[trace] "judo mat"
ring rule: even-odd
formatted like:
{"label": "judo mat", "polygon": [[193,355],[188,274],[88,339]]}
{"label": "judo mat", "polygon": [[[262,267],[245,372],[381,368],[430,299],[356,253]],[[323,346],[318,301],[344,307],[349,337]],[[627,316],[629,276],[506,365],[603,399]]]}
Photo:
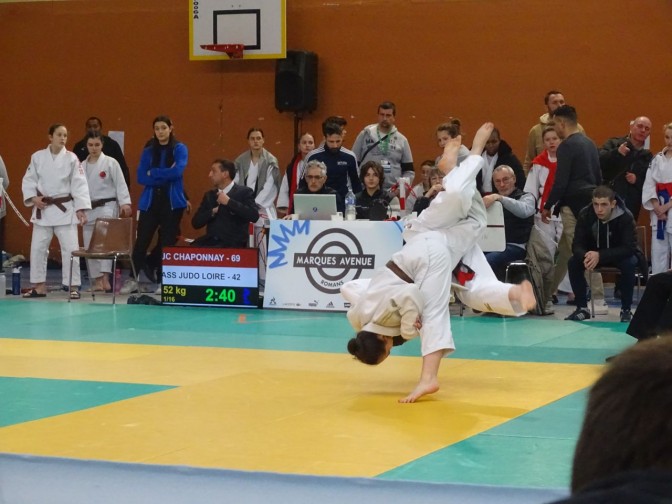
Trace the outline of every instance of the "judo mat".
{"label": "judo mat", "polygon": [[[63,470],[70,464],[120,463],[112,467],[188,467],[190,471],[220,471],[307,478],[338,477],[376,483],[361,488],[394,488],[407,482],[443,488],[460,488],[475,489],[509,488],[547,490],[525,502],[542,502],[541,496],[562,495],[568,487],[574,446],[579,432],[587,390],[601,372],[605,358],[631,344],[623,323],[594,321],[583,323],[528,316],[520,319],[477,316],[452,317],[457,351],[443,361],[440,372],[441,390],[411,405],[396,402],[413,388],[421,369],[418,340],[394,349],[392,356],[379,366],[366,366],[353,359],[344,348],[352,332],[343,313],[198,308],[92,303],[83,298],[80,302],[5,298],[0,301],[0,464],[0,500],[9,474],[24,464],[48,464]],[[268,495],[265,502],[283,502]]]}

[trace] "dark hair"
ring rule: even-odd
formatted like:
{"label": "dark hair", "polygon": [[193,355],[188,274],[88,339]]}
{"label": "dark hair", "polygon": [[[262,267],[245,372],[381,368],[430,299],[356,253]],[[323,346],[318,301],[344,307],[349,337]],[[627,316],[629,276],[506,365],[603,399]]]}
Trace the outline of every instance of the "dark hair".
{"label": "dark hair", "polygon": [[499,129],[497,127],[493,127],[493,129],[491,134],[492,136],[492,133],[496,133],[498,139],[501,139],[501,137]]}
{"label": "dark hair", "polygon": [[571,490],[576,492],[591,483],[623,471],[655,468],[670,471],[672,467],[672,369],[672,338],[667,337],[643,341],[631,347],[614,359],[603,375],[599,378],[590,391],[583,425],[574,456]]}
{"label": "dark hair", "polygon": [[578,115],[575,108],[569,105],[564,105],[559,107],[555,110],[553,114],[554,118],[562,118],[572,125],[576,125],[578,120]]}
{"label": "dark hair", "polygon": [[60,127],[64,127],[65,129],[65,125],[61,123],[53,123],[49,128],[49,135],[53,135],[56,129],[57,129]]}
{"label": "dark hair", "polygon": [[427,166],[428,166],[431,168],[435,168],[435,161],[430,159],[423,161],[420,165],[420,167]]}
{"label": "dark hair", "polygon": [[360,166],[359,178],[362,183],[364,183],[364,180],[369,169],[373,169],[379,178],[379,189],[382,188],[384,181],[385,176],[384,171],[381,165],[375,161],[370,160]]}
{"label": "dark hair", "polygon": [[101,127],[101,129],[103,124],[101,119],[100,118],[95,116],[92,116],[86,119],[85,126],[90,121],[94,120],[98,122],[100,125]]}
{"label": "dark hair", "polygon": [[256,132],[257,132],[261,133],[262,137],[262,138],[266,138],[262,129],[257,127],[253,127],[248,130],[246,138],[249,139],[251,133]]}
{"label": "dark hair", "polygon": [[396,106],[393,102],[389,101],[384,101],[378,105],[378,111],[380,111],[380,109],[390,110],[390,108],[393,112],[393,115],[397,116],[396,115]]}
{"label": "dark hair", "polygon": [[451,138],[454,138],[461,134],[461,121],[457,118],[451,118],[449,121],[441,124],[436,128],[436,133],[443,131],[447,132]]}
{"label": "dark hair", "polygon": [[342,116],[328,116],[323,123],[324,126],[324,124],[329,122],[334,123],[344,128],[347,126],[347,120]]}
{"label": "dark hair", "polygon": [[232,161],[225,159],[216,159],[212,162],[215,164],[219,164],[220,169],[221,173],[227,171],[232,181],[235,177],[236,173],[236,169],[235,165]]}
{"label": "dark hair", "polygon": [[336,134],[341,136],[343,128],[338,124],[334,122],[324,122],[322,125],[322,132],[325,137]]}
{"label": "dark hair", "polygon": [[610,187],[605,185],[600,185],[595,188],[592,193],[592,198],[607,198],[611,201],[614,201],[616,197],[614,190]]}
{"label": "dark hair", "polygon": [[552,90],[547,92],[544,98],[544,102],[547,106],[550,99],[551,96],[557,94],[563,94],[561,91],[557,90]]}
{"label": "dark hair", "polygon": [[[164,148],[166,149],[165,166],[170,167],[174,162],[174,148],[177,142],[172,131],[171,130],[168,143],[165,147],[161,145],[155,135],[153,135],[151,143],[152,153],[152,167],[157,167],[161,166],[161,153]],[[172,127],[172,121],[167,115],[160,115],[155,117],[152,123],[153,127],[158,122],[164,122],[170,127]]]}
{"label": "dark hair", "polygon": [[368,331],[359,331],[355,338],[350,339],[347,346],[349,353],[356,357],[360,362],[371,365],[377,365],[386,351],[386,347],[385,343],[382,339],[378,338],[378,334]]}

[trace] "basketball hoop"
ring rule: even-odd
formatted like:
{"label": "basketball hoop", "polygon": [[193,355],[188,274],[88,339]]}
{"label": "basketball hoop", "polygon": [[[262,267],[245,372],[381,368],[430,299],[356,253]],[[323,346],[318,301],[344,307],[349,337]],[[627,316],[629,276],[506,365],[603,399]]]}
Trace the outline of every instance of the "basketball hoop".
{"label": "basketball hoop", "polygon": [[207,44],[205,45],[200,45],[201,48],[206,50],[226,53],[230,59],[242,59],[245,46],[242,44]]}

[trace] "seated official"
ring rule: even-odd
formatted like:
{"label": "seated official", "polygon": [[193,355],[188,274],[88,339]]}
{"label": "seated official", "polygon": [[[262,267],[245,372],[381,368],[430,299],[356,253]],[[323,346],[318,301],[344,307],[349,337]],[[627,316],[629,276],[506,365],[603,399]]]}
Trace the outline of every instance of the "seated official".
{"label": "seated official", "polygon": [[233,248],[242,248],[248,246],[249,224],[257,221],[259,216],[252,189],[233,183],[236,172],[235,164],[229,160],[217,159],[211,166],[209,177],[215,188],[205,193],[202,201],[192,220],[192,225],[196,230],[206,226],[206,234],[193,241],[193,246]]}
{"label": "seated official", "polygon": [[506,246],[505,250],[500,252],[489,252],[485,253],[486,258],[500,282],[504,280],[507,265],[512,261],[523,260],[526,256],[526,247],[534,222],[534,217],[536,202],[533,195],[525,192],[516,185],[516,176],[513,169],[506,165],[500,165],[493,170],[492,181],[495,192],[482,198],[487,209],[496,201],[501,202],[503,209]]}
{"label": "seated official", "polygon": [[382,220],[376,218],[378,213],[386,217],[390,202],[394,196],[387,191],[383,191],[382,187],[384,182],[384,171],[381,165],[375,161],[367,161],[360,168],[359,178],[365,188],[356,194],[356,215],[357,219],[371,219],[371,209],[376,206],[378,211],[374,210],[374,220]]}
{"label": "seated official", "polygon": [[335,195],[337,211],[342,213],[345,211],[343,199],[337,191],[325,185],[327,178],[327,169],[325,164],[320,161],[312,160],[307,163],[304,177],[306,185],[298,189],[294,194],[323,194],[327,195],[331,194]]}
{"label": "seated official", "polygon": [[436,168],[431,168],[429,175],[429,181],[430,187],[421,197],[416,200],[412,210],[419,215],[429,206],[431,202],[439,192],[444,190],[442,183],[443,174]]}
{"label": "seated official", "polygon": [[619,269],[621,273],[621,309],[620,318],[621,322],[630,322],[632,317],[631,306],[635,281],[635,268],[639,263],[635,220],[623,202],[609,186],[598,186],[593,190],[592,203],[581,210],[577,219],[572,249],[573,253],[568,262],[568,270],[572,289],[575,295],[577,309],[565,319],[582,321],[591,317],[587,307],[587,284],[584,273],[603,266],[610,266]]}

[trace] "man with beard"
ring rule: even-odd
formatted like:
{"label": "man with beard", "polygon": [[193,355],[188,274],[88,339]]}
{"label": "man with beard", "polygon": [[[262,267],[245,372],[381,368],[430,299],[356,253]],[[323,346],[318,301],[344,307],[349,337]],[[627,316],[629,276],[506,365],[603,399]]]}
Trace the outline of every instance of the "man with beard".
{"label": "man with beard", "polygon": [[321,146],[309,153],[306,162],[317,161],[324,163],[327,169],[327,177],[325,185],[335,190],[344,201],[350,187],[355,194],[362,190],[362,186],[358,176],[358,167],[357,160],[353,152],[343,147],[343,130],[342,126],[328,119],[321,125],[324,137],[324,142]]}
{"label": "man with beard", "polygon": [[[551,90],[545,94],[544,102],[547,108],[547,112],[540,116],[539,122],[532,127],[529,132],[525,158],[523,164],[523,168],[526,176],[531,167],[533,159],[543,151],[545,147],[543,142],[542,135],[543,130],[552,125],[555,111],[559,107],[565,105],[565,99],[563,93],[557,90]],[[580,124],[576,124],[580,133],[584,133],[584,130]]]}

